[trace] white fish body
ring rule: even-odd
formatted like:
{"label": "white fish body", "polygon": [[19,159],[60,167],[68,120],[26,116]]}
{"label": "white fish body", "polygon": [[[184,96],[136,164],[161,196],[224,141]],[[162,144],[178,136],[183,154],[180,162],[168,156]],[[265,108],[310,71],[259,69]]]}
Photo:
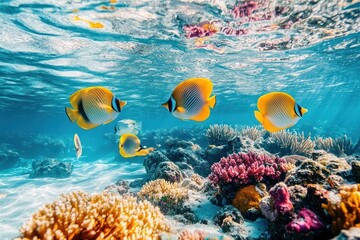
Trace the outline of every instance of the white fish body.
{"label": "white fish body", "polygon": [[116,135],[131,134],[137,135],[142,128],[142,122],[137,122],[134,120],[129,119],[125,119],[117,122],[117,123],[115,126],[115,133]]}
{"label": "white fish body", "polygon": [[76,133],[74,136],[74,143],[76,151],[76,154],[77,160],[81,157],[82,153],[82,147],[80,139],[78,135]]}

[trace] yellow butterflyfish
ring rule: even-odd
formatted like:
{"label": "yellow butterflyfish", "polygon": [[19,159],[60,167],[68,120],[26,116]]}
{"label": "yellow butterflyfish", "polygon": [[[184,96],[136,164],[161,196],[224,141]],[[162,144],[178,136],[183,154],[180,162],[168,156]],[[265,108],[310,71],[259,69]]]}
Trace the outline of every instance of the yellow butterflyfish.
{"label": "yellow butterflyfish", "polygon": [[77,91],[70,96],[70,103],[73,108],[65,108],[67,115],[72,123],[76,122],[78,126],[86,130],[94,128],[100,125],[109,123],[115,119],[121,111],[126,102],[120,100],[115,97],[111,91],[106,88],[102,87],[89,87]]}
{"label": "yellow butterflyfish", "polygon": [[154,148],[148,148],[141,146],[141,144],[140,140],[136,135],[132,134],[124,134],[120,137],[119,146],[119,151],[121,155],[122,156],[126,158],[138,156],[145,156],[154,151]]}
{"label": "yellow butterflyfish", "polygon": [[288,94],[284,92],[272,92],[262,96],[258,99],[257,106],[260,111],[254,111],[255,117],[264,127],[268,132],[274,132],[282,130],[290,127],[296,124],[298,121],[308,110],[304,108],[297,104],[293,97]]}
{"label": "yellow butterflyfish", "polygon": [[206,78],[191,78],[184,81],[177,85],[168,101],[162,104],[173,115],[178,118],[184,120],[204,121],[209,117],[210,113],[210,108],[214,108],[216,104],[216,95],[210,97],[213,87],[211,80]]}

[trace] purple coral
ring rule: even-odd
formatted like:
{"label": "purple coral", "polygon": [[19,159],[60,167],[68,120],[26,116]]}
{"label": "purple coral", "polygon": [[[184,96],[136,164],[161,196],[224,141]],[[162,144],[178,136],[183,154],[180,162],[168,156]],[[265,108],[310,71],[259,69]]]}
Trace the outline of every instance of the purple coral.
{"label": "purple coral", "polygon": [[272,188],[271,188],[269,192],[272,198],[274,203],[274,207],[277,212],[283,214],[289,213],[293,208],[293,205],[290,200],[290,195],[286,185],[284,185],[286,184],[282,182],[277,184]]}
{"label": "purple coral", "polygon": [[310,210],[306,208],[302,208],[304,209],[301,209],[296,218],[294,219],[288,224],[286,226],[287,231],[292,232],[303,233],[307,233],[311,231],[315,231],[324,228],[324,224],[323,224],[315,213]]}
{"label": "purple coral", "polygon": [[236,19],[237,18],[247,17],[251,15],[258,7],[258,3],[254,1],[248,1],[250,2],[245,2],[245,3],[234,6],[234,7],[232,10],[233,17]]}
{"label": "purple coral", "polygon": [[270,157],[266,155],[262,154],[257,154],[253,152],[246,153],[236,153],[232,154],[225,158],[224,157],[218,162],[213,164],[211,168],[211,173],[209,177],[213,184],[221,184],[232,183],[240,185],[247,184],[255,183],[263,181],[274,180],[279,180],[286,171],[285,164],[286,164],[286,160],[282,158],[274,157]]}
{"label": "purple coral", "polygon": [[206,21],[195,25],[190,25],[188,24],[184,25],[183,29],[185,32],[185,37],[188,38],[196,38],[210,36],[214,35],[217,31],[215,27],[213,22],[210,22]]}

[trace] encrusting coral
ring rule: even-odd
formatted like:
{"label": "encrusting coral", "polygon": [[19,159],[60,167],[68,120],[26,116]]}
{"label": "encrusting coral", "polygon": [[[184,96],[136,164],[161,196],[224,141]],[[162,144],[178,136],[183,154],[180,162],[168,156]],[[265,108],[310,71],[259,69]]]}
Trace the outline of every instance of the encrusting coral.
{"label": "encrusting coral", "polygon": [[326,204],[322,205],[325,210],[332,216],[332,230],[335,235],[339,234],[342,229],[348,229],[352,227],[360,227],[360,184],[356,184],[358,185],[345,186],[340,189],[340,195],[341,199],[340,202],[332,202],[330,201]]}
{"label": "encrusting coral", "polygon": [[292,132],[283,130],[275,133],[271,133],[270,141],[268,143],[270,152],[279,152],[280,155],[293,155],[298,154],[296,155],[310,156],[314,149],[315,144],[310,138],[310,136],[306,137],[303,132],[301,133]]}
{"label": "encrusting coral", "polygon": [[216,234],[210,234],[206,232],[199,230],[191,231],[187,230],[183,230],[180,234],[178,240],[228,240],[233,239],[229,237]]}
{"label": "encrusting coral", "polygon": [[138,196],[142,199],[148,200],[156,205],[160,207],[163,212],[167,212],[171,210],[175,210],[183,204],[188,197],[188,189],[184,188],[178,183],[172,183],[167,181],[163,179],[156,179],[158,180],[151,181],[144,185],[138,193]]}
{"label": "encrusting coral", "polygon": [[231,139],[237,135],[237,134],[236,130],[228,125],[222,124],[219,125],[217,124],[213,125],[211,125],[206,131],[206,136],[210,145],[217,145],[217,146],[225,144]]}
{"label": "encrusting coral", "polygon": [[47,204],[34,214],[29,222],[25,223],[20,230],[21,235],[18,239],[82,239],[157,239],[159,233],[168,229],[164,221],[164,217],[158,208],[155,207],[146,201],[137,202],[136,198],[132,197],[120,197],[113,194],[96,194],[92,195],[82,192],[73,192],[66,195],[62,195],[59,200],[55,201],[51,204]]}
{"label": "encrusting coral", "polygon": [[255,185],[251,185],[240,188],[237,192],[234,199],[233,198],[232,204],[235,208],[239,209],[241,213],[245,213],[247,211],[252,208],[254,208],[259,210],[259,204],[261,200],[262,197]]}
{"label": "encrusting coral", "polygon": [[306,208],[302,208],[299,212],[295,218],[288,224],[286,226],[287,231],[294,232],[303,233],[307,233],[311,231],[314,231],[319,230],[325,227],[316,214],[310,210]]}
{"label": "encrusting coral", "polygon": [[246,153],[236,153],[232,154],[225,158],[224,157],[218,162],[213,164],[211,168],[211,173],[209,176],[209,178],[213,184],[223,185],[225,184],[232,183],[236,185],[240,185],[256,183],[264,181],[280,180],[283,176],[287,169],[285,168],[286,160],[275,156],[270,157],[263,154],[259,154],[252,152]]}

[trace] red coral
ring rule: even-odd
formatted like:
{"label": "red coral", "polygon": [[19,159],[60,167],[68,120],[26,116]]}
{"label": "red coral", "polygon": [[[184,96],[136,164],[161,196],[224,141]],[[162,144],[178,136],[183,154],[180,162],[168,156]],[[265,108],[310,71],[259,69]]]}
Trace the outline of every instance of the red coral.
{"label": "red coral", "polygon": [[310,210],[306,208],[302,208],[304,209],[301,209],[296,218],[288,224],[286,226],[287,231],[301,233],[307,233],[311,231],[314,231],[319,230],[324,228],[324,224],[321,222],[316,214]]}
{"label": "red coral", "polygon": [[293,205],[290,200],[290,195],[286,185],[284,185],[286,184],[282,182],[277,184],[272,188],[270,190],[270,192],[269,192],[272,198],[274,203],[274,207],[278,214],[279,213],[284,214],[288,213],[293,209]]}
{"label": "red coral", "polygon": [[224,157],[218,162],[213,164],[211,168],[212,173],[209,175],[209,179],[211,180],[213,184],[218,184],[220,185],[228,183],[233,183],[239,185],[256,183],[264,181],[273,180],[279,180],[283,175],[286,170],[285,166],[286,160],[282,158],[274,157],[270,157],[262,154],[258,154],[251,152],[246,153],[236,153],[232,154],[225,158]]}
{"label": "red coral", "polygon": [[210,36],[214,35],[217,31],[218,31],[213,22],[205,21],[194,25],[190,25],[188,24],[184,25],[183,29],[185,32],[185,37],[188,38],[196,38]]}

